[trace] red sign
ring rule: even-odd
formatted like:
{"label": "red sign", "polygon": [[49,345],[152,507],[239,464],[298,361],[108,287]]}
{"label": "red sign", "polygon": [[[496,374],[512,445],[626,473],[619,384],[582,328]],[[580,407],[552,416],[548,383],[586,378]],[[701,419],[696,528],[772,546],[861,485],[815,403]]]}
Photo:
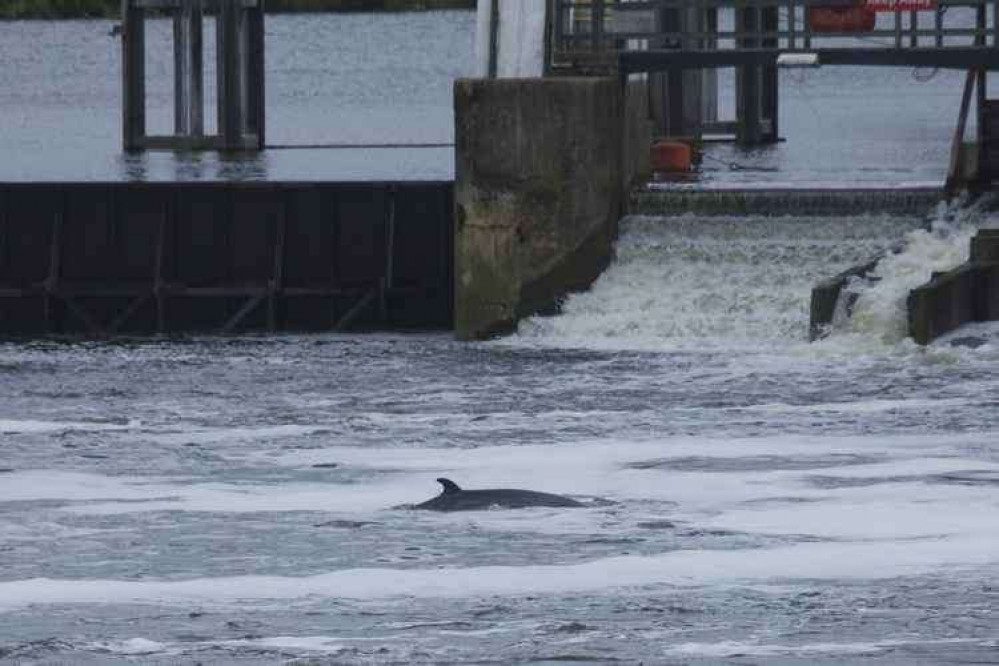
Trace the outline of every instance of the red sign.
{"label": "red sign", "polygon": [[877,12],[912,11],[934,10],[937,9],[937,0],[865,0],[865,7],[870,10]]}

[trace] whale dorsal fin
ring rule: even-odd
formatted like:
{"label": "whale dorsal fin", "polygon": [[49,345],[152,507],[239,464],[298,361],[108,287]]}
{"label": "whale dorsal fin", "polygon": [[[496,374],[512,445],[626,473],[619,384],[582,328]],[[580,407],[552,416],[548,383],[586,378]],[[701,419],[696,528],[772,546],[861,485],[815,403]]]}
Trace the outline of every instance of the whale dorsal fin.
{"label": "whale dorsal fin", "polygon": [[449,479],[445,478],[438,478],[435,480],[443,486],[443,494],[449,494],[458,492],[462,489],[455,483]]}

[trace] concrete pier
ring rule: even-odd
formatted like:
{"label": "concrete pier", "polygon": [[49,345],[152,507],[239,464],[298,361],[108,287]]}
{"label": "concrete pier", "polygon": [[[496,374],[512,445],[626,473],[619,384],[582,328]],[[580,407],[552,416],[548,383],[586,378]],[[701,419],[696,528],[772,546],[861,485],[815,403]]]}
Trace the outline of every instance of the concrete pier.
{"label": "concrete pier", "polygon": [[626,122],[630,106],[624,86],[615,78],[461,80],[455,85],[456,155],[455,325],[458,339],[484,338],[511,330],[522,316],[555,308],[566,293],[588,287],[609,262],[630,179],[643,155],[646,161],[650,125],[641,110],[634,124]]}

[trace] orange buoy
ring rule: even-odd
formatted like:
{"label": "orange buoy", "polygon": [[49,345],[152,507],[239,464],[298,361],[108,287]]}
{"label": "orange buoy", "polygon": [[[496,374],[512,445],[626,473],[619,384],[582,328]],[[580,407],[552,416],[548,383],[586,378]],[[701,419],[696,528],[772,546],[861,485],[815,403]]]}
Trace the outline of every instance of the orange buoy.
{"label": "orange buoy", "polygon": [[651,169],[655,172],[687,172],[691,170],[692,154],[691,147],[685,142],[664,140],[653,143],[651,150]]}
{"label": "orange buoy", "polygon": [[876,20],[876,12],[861,0],[852,5],[824,6],[809,6],[807,16],[811,31],[818,33],[836,33],[869,32],[874,31]]}

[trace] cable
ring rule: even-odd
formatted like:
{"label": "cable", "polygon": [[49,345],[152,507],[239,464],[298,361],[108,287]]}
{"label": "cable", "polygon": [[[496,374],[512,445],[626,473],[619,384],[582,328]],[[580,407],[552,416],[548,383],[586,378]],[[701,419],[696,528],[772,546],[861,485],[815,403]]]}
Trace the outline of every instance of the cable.
{"label": "cable", "polygon": [[454,147],[455,143],[402,143],[338,144],[332,143],[330,144],[268,144],[264,148],[275,150],[308,150],[331,149],[337,150],[352,149],[391,149],[414,148],[447,148]]}
{"label": "cable", "polygon": [[706,154],[704,151],[700,151],[700,156],[702,160],[706,160],[718,163],[727,167],[732,171],[774,172],[780,171],[775,167],[762,167],[738,163],[733,161],[729,162]]}

